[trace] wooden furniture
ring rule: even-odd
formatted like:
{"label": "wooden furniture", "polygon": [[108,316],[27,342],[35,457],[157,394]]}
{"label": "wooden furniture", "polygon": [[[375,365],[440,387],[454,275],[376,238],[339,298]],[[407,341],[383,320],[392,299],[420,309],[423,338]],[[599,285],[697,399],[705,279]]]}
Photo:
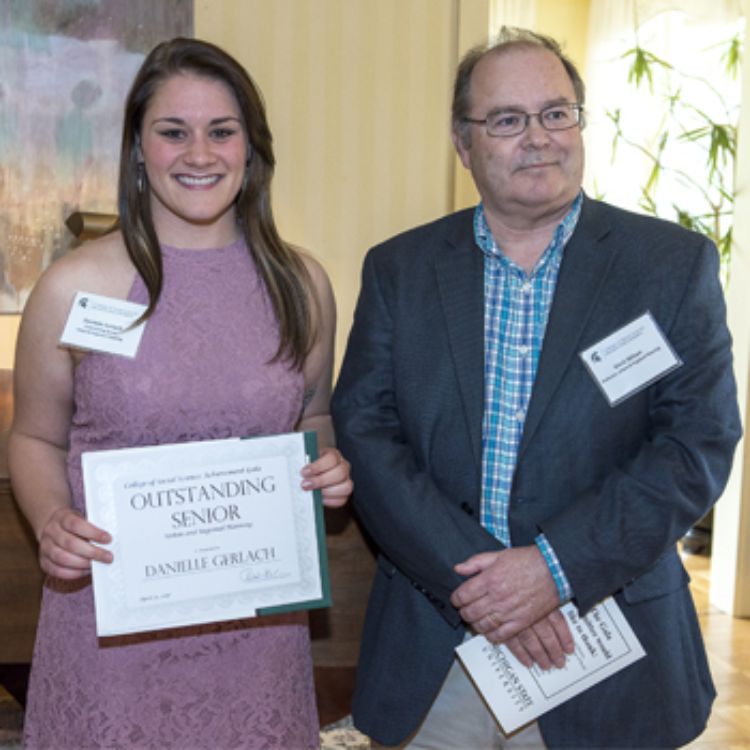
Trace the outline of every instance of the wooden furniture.
{"label": "wooden furniture", "polygon": [[43,577],[38,564],[36,542],[28,526],[17,507],[12,495],[7,464],[7,439],[12,417],[12,376],[10,370],[0,370],[0,614],[0,664],[29,663],[31,658],[38,617]]}
{"label": "wooden furniture", "polygon": [[370,587],[375,572],[375,558],[352,515],[349,506],[341,509],[326,510],[326,534],[333,605],[329,609],[312,610],[310,614],[311,635],[314,661],[317,667],[354,667],[357,663],[361,630]]}
{"label": "wooden furniture", "polygon": [[326,534],[333,605],[328,609],[310,611],[310,626],[316,693],[321,727],[337,721],[350,714],[361,633],[368,595],[375,569],[375,558],[352,515],[349,507],[326,511]]}

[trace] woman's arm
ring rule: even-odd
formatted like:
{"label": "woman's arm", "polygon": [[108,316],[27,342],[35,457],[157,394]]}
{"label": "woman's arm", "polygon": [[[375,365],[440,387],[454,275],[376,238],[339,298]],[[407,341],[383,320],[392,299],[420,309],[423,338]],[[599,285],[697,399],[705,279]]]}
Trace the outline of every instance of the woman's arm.
{"label": "woman's arm", "polygon": [[66,466],[68,436],[73,410],[73,380],[74,362],[72,354],[58,343],[75,291],[75,262],[61,261],[48,270],[39,281],[27,303],[19,333],[14,374],[14,418],[9,439],[9,464],[14,496],[30,524],[39,542],[40,565],[45,572],[56,577],[70,579],[82,577],[89,572],[91,559],[110,562],[111,554],[90,542],[109,543],[110,535],[86,521],[72,506]]}
{"label": "woman's arm", "polygon": [[352,490],[349,464],[334,446],[335,440],[330,413],[330,401],[332,386],[333,358],[336,320],[335,302],[330,284],[325,272],[319,264],[307,256],[303,256],[312,284],[313,299],[311,304],[315,334],[315,341],[305,361],[303,368],[305,383],[304,408],[296,429],[317,431],[320,449],[320,458],[303,469],[303,488],[308,489],[321,489],[325,506],[339,507],[347,501]]}

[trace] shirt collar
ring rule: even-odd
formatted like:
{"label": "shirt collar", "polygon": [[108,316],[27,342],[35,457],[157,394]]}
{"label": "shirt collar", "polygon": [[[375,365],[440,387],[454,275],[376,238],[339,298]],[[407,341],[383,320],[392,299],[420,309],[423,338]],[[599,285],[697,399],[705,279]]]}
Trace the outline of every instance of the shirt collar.
{"label": "shirt collar", "polygon": [[[556,228],[551,242],[544,252],[532,273],[532,275],[545,266],[550,260],[552,256],[561,256],[563,250],[574,230],[580,216],[584,191],[580,190],[569,211]],[[486,256],[495,257],[508,264],[515,265],[509,260],[495,240],[489,228],[481,201],[475,208],[473,222],[475,242]]]}

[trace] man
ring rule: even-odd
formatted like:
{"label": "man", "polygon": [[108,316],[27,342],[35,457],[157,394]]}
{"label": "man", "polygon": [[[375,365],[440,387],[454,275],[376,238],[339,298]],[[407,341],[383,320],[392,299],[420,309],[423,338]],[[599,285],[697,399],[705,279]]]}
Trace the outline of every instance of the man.
{"label": "man", "polygon": [[[464,166],[470,169],[483,203],[399,236],[372,250],[365,261],[361,294],[333,405],[339,445],[352,463],[356,509],[380,552],[363,636],[354,711],[355,724],[380,744],[435,748],[525,747],[668,748],[686,743],[702,731],[715,695],[684,570],[675,543],[711,506],[724,487],[740,429],[716,249],[705,238],[669,223],[625,212],[582,195],[584,85],[554,40],[520,30],[505,30],[494,48],[471,51],[458,68],[453,105],[453,141]],[[471,632],[505,643],[525,664],[562,665],[573,641],[557,607],[571,599],[581,614],[612,594],[646,651],[646,657],[547,714],[512,739],[501,734],[455,660],[454,649]],[[640,362],[637,346],[666,352],[673,360],[649,375],[632,366],[633,382],[619,395],[597,367],[617,348]]]}

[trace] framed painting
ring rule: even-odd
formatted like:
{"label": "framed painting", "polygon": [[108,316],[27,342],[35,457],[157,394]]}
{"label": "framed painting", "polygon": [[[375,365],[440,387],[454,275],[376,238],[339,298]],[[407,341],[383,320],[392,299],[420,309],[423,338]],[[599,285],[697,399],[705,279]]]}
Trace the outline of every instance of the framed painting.
{"label": "framed painting", "polygon": [[176,36],[193,36],[193,1],[185,0],[0,0],[0,313],[20,313],[35,282],[47,265],[77,242],[64,223],[76,210],[116,214],[116,185],[124,100],[133,78],[146,53],[158,42]]}

